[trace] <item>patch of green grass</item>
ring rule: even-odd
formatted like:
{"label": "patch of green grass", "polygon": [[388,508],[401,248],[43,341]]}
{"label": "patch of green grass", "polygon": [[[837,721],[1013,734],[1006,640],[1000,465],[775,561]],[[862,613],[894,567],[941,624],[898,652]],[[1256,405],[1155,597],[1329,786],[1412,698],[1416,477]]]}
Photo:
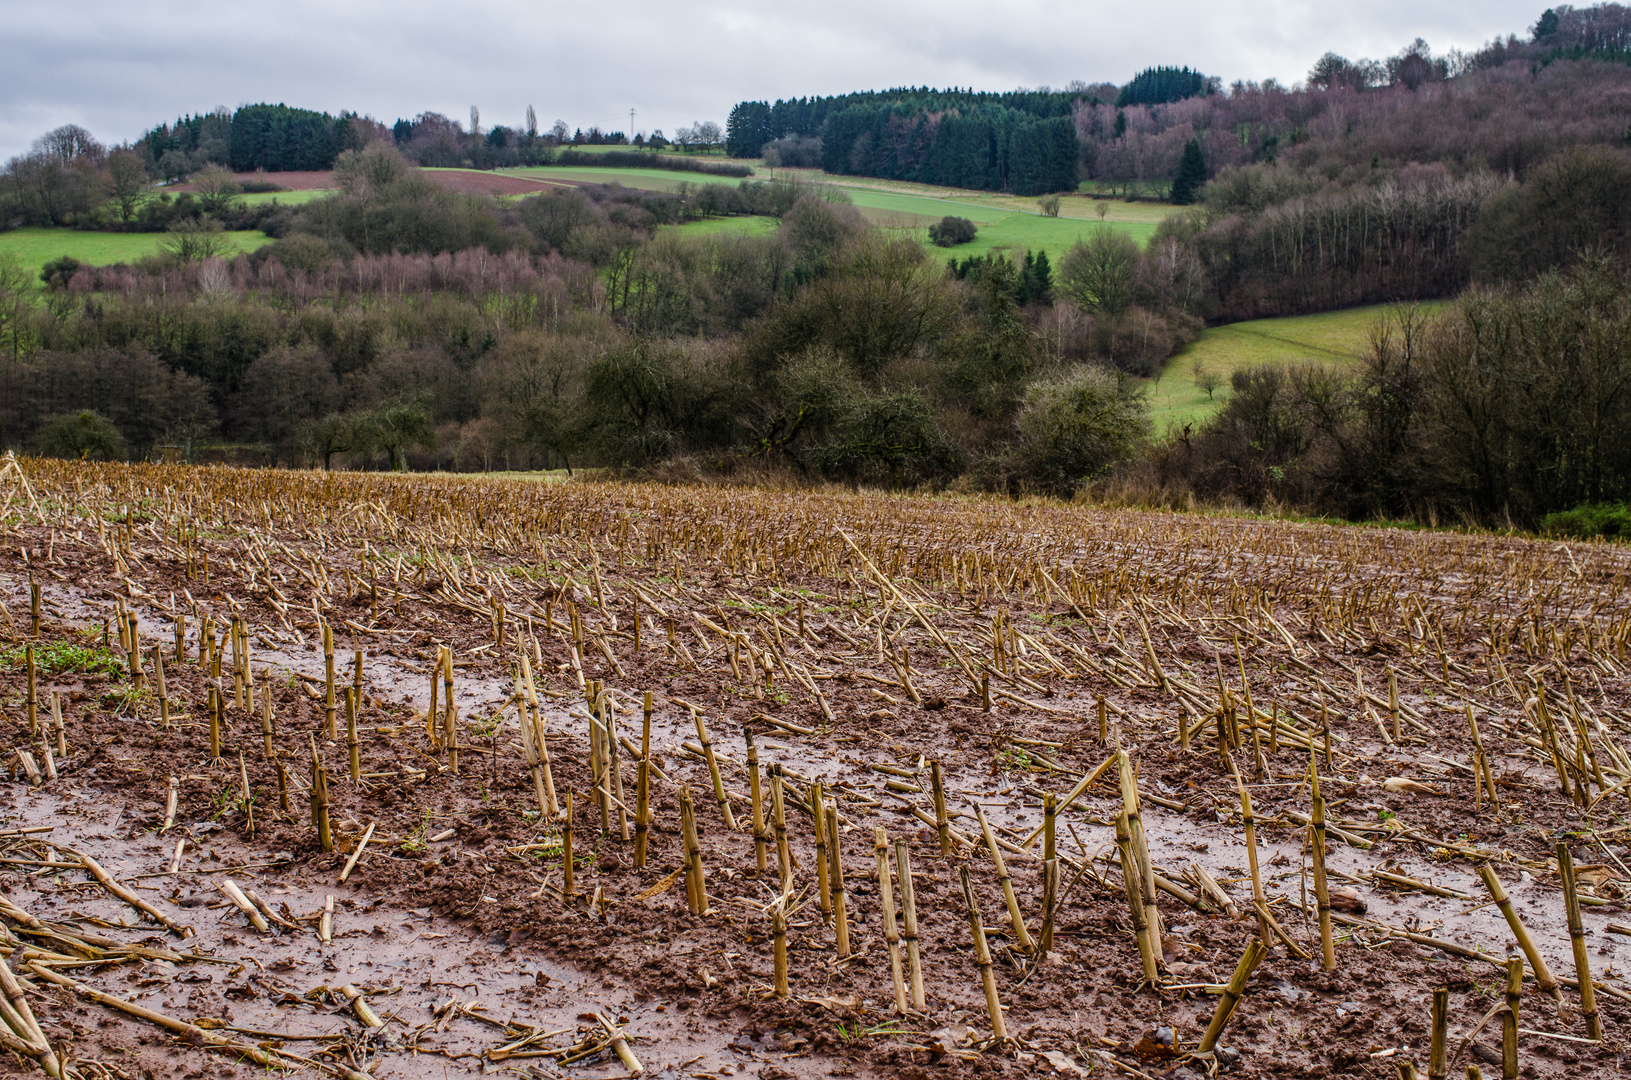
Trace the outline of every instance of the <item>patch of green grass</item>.
{"label": "patch of green grass", "polygon": [[[1357,361],[1368,347],[1370,332],[1392,305],[1375,305],[1309,315],[1247,321],[1205,329],[1199,338],[1167,361],[1160,378],[1145,382],[1156,433],[1185,424],[1202,424],[1229,399],[1229,377],[1237,370],[1261,366],[1288,366],[1305,362],[1344,367]],[[1195,364],[1221,381],[1211,398],[1194,380]],[[1431,312],[1443,306],[1442,301],[1418,305]]]}
{"label": "patch of green grass", "polygon": [[130,713],[135,714],[153,699],[153,693],[147,688],[138,686],[134,683],[127,683],[113,688],[102,695],[101,704],[117,714]]}
{"label": "patch of green grass", "polygon": [[[1037,214],[1011,213],[1002,215],[989,224],[981,224],[974,241],[949,248],[930,248],[931,255],[961,258],[989,253],[1027,250],[1046,252],[1055,267],[1076,241],[1087,239],[1098,228],[1108,228],[1128,235],[1141,246],[1147,244],[1157,226],[1152,223],[1117,221],[1098,222],[1079,219],[1051,218]],[[912,230],[923,243],[928,244],[927,228]],[[947,211],[962,216],[957,209]]]}
{"label": "patch of green grass", "polygon": [[[116,679],[122,678],[126,670],[125,661],[110,650],[62,641],[43,643],[35,648],[36,670],[50,674],[59,674],[64,672],[101,673]],[[26,665],[26,645],[17,645],[0,654],[0,661],[10,668]]]}
{"label": "patch of green grass", "polygon": [[1589,538],[1602,537],[1612,540],[1631,538],[1631,508],[1622,503],[1585,504],[1568,510],[1546,515],[1541,524],[1541,533],[1548,536]]}
{"label": "patch of green grass", "polygon": [[734,217],[715,218],[671,226],[664,226],[663,231],[674,230],[690,235],[706,235],[726,233],[751,236],[766,236],[776,232],[780,224],[779,219],[767,216],[738,216]]}
{"label": "patch of green grass", "polygon": [[1015,770],[1022,771],[1030,771],[1033,767],[1033,762],[1029,756],[1024,750],[1009,746],[999,751],[995,763],[998,771],[1004,773]]}
{"label": "patch of green grass", "polygon": [[[66,255],[93,266],[129,263],[162,252],[167,233],[104,233],[68,229],[22,228],[0,234],[0,253],[15,253],[25,266],[37,271],[50,261]],[[258,231],[234,231],[223,233],[228,256],[250,251],[272,242],[270,238]]]}
{"label": "patch of green grass", "polygon": [[642,190],[673,191],[682,183],[698,184],[703,183],[736,185],[741,182],[740,178],[717,176],[708,174],[666,170],[659,167],[645,168],[616,168],[594,169],[577,166],[541,166],[500,170],[501,174],[516,175],[539,180],[559,180],[598,184],[616,184]]}
{"label": "patch of green grass", "polygon": [[693,160],[716,164],[742,165],[757,170],[766,168],[761,158],[738,158],[727,155],[722,149],[706,151],[684,151],[671,147],[655,151],[629,145],[563,146],[561,150],[572,155],[595,155],[615,153],[637,153],[652,163],[652,168],[662,168],[665,161],[680,160]]}
{"label": "patch of green grass", "polygon": [[337,192],[332,189],[305,190],[255,193],[238,196],[237,200],[247,205],[254,206],[275,204],[285,206],[294,206],[303,205],[315,200],[332,196]]}
{"label": "patch of green grass", "polygon": [[[815,170],[778,170],[778,175],[795,175],[804,181],[840,188],[869,222],[882,228],[901,231],[929,247],[927,227],[948,215],[968,218],[980,226],[975,241],[952,248],[931,251],[961,258],[1014,249],[1045,251],[1055,263],[1077,241],[1101,226],[1098,209],[1106,210],[1102,224],[1128,235],[1141,245],[1147,243],[1161,220],[1174,210],[1166,205],[1066,197],[1059,217],[1042,216],[1034,198],[857,177],[834,176]],[[579,167],[535,167],[502,171],[532,178],[614,184],[644,190],[673,191],[682,183],[740,184],[737,178],[670,172],[658,168],[593,170]],[[683,227],[697,230],[699,223]]]}

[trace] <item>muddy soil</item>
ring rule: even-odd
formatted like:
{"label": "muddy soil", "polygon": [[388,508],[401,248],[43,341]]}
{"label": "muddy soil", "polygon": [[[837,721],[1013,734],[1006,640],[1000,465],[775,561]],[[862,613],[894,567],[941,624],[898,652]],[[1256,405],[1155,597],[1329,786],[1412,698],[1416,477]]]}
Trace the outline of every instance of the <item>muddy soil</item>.
{"label": "muddy soil", "polygon": [[[46,839],[90,854],[233,965],[118,966],[83,977],[169,1014],[264,1032],[336,1032],[339,1055],[379,1076],[624,1074],[610,1049],[577,1064],[491,1059],[507,1032],[462,1013],[427,1035],[451,997],[569,1043],[596,1010],[623,1026],[648,1073],[673,1076],[974,1076],[1105,1070],[1145,1076],[1392,1076],[1400,1059],[1426,1070],[1431,991],[1449,988],[1451,1050],[1496,1003],[1513,935],[1476,873],[1491,864],[1555,976],[1576,975],[1552,849],[1568,842],[1585,892],[1584,928],[1605,1036],[1591,1043],[1572,988],[1561,1010],[1528,982],[1521,1015],[1523,1076],[1602,1076],[1620,1068],[1631,999],[1608,925],[1623,917],[1626,797],[1613,791],[1627,719],[1625,556],[1612,549],[1175,518],[1048,515],[1023,529],[1123,530],[1083,549],[1077,567],[1143,575],[1144,587],[1087,594],[995,560],[917,576],[770,553],[758,543],[788,530],[782,509],[710,508],[735,530],[708,546],[689,522],[719,494],[597,487],[588,495],[517,484],[503,500],[592,500],[603,520],[670,530],[670,543],[620,541],[615,527],[540,529],[522,551],[478,505],[501,485],[474,486],[468,526],[420,548],[425,528],[276,518],[222,496],[197,536],[166,513],[162,487],[128,525],[10,517],[0,549],[0,593],[10,620],[0,692],[11,747],[40,751],[23,718],[30,579],[42,585],[41,657],[53,642],[100,648],[105,619],[122,603],[165,657],[172,722],[118,670],[41,669],[40,697],[61,692],[68,749],[55,780],[30,789],[17,758],[1,828],[54,824]],[[1192,863],[1220,883],[1236,913],[1158,893],[1163,952],[1158,985],[1144,983],[1115,843],[1116,769],[1058,816],[1061,875],[1050,953],[1039,962],[1015,934],[973,807],[978,803],[1000,839],[1029,935],[1043,922],[1042,794],[1064,795],[1120,745],[1135,764],[1154,871],[1196,894]],[[1230,754],[1253,798],[1264,895],[1287,936],[1254,971],[1214,1060],[1189,1058],[1257,924],[1236,785],[1194,689],[1217,701],[1220,677],[1236,710],[1283,717],[1285,737],[1242,735]],[[228,1060],[45,988],[36,1007],[47,1032],[122,1075],[230,1075]],[[632,811],[644,691],[653,692],[651,828],[646,866],[637,867],[618,806],[597,806],[581,677],[606,685],[620,736],[622,799]],[[166,937],[76,871],[0,863],[0,892],[32,915],[127,937]],[[875,827],[909,844],[927,1005],[921,1014],[896,1015],[876,874]],[[757,870],[743,730],[753,731],[761,766],[785,771],[796,910],[788,919],[790,997],[776,997],[769,905],[781,891],[774,844]],[[250,627],[256,707],[226,707],[222,760],[213,761],[197,630],[204,615]],[[1335,972],[1323,971],[1306,834],[1308,735],[1320,733],[1322,704],[1333,747],[1320,779],[1334,825],[1327,857],[1338,913]],[[573,895],[565,897],[560,823],[543,814],[517,726],[517,640],[537,675],[554,789],[575,803]],[[796,804],[814,780],[836,804],[853,956],[841,959],[817,886],[813,822]],[[339,685],[351,684],[354,649],[365,649],[356,782],[343,727],[326,739],[317,610],[335,630]],[[1553,715],[1583,717],[1604,783],[1581,755],[1590,812],[1563,792],[1532,695],[1538,681]],[[914,509],[898,512],[919,550],[960,559],[995,507]],[[427,733],[431,661],[440,643],[454,650],[459,768]],[[994,1046],[958,873],[967,868],[989,943],[1009,1040]],[[272,900],[299,929],[257,935],[214,885],[224,875]],[[678,787],[693,794],[710,913],[688,910]],[[326,771],[336,849],[322,852],[307,807],[313,745]],[[864,537],[878,500],[824,501],[807,523]],[[370,1036],[349,1008],[312,992],[347,981],[366,988],[387,1026]],[[1466,705],[1474,705],[1498,801],[1475,789]],[[692,705],[706,727],[737,829],[728,828],[704,763]],[[1342,618],[1341,603],[1369,586],[1406,614]],[[1556,566],[1598,607],[1571,611],[1533,570]],[[935,826],[929,762],[941,766],[952,842],[945,856]],[[1461,1049],[1454,1073],[1499,1051],[1498,1020]],[[333,945],[319,943],[310,920],[330,893],[337,899]],[[1184,597],[1199,564],[1239,592]],[[259,716],[267,687],[288,810]],[[52,861],[33,837],[11,839],[5,858]],[[335,879],[368,827],[375,830],[346,886]],[[990,680],[989,709],[962,665],[971,654]],[[1178,1055],[1144,1037],[1160,1027],[1175,1031]],[[253,794],[254,830],[241,795],[240,757]],[[1542,630],[1504,637],[1520,611]],[[1398,737],[1389,707],[1389,670],[1398,689]],[[178,839],[187,841],[178,873],[165,873]],[[163,828],[171,777],[179,809]]]}

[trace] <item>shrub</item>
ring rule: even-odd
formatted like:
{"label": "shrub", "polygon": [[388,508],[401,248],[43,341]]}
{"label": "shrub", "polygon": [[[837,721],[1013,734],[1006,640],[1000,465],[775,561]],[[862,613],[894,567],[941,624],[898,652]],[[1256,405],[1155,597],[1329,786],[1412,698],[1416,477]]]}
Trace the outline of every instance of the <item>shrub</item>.
{"label": "shrub", "polygon": [[771,168],[820,168],[823,146],[821,137],[801,136],[794,134],[765,144],[762,153],[765,165]]}
{"label": "shrub", "polygon": [[328,241],[305,233],[295,233],[280,239],[270,246],[264,257],[273,258],[290,271],[299,270],[310,274],[321,270],[339,261],[333,245]]}
{"label": "shrub", "polygon": [[39,448],[43,456],[84,460],[119,460],[126,456],[126,443],[118,428],[104,416],[91,410],[84,410],[74,414],[64,414],[48,419],[40,433]]}
{"label": "shrub", "polygon": [[1144,397],[1129,380],[1101,367],[1079,367],[1028,385],[1017,421],[1018,435],[1011,447],[1011,473],[1021,486],[1067,498],[1115,464],[1132,456],[1151,431]]}
{"label": "shrub", "polygon": [[176,264],[200,262],[217,257],[225,252],[227,244],[219,222],[200,218],[190,218],[172,222],[167,229],[167,236],[162,246],[163,253]]}
{"label": "shrub", "polygon": [[971,242],[975,239],[978,227],[970,220],[962,217],[946,216],[939,222],[929,227],[929,238],[938,247],[952,247]]}
{"label": "shrub", "polygon": [[1622,502],[1584,505],[1546,515],[1542,521],[1541,531],[1546,535],[1560,537],[1603,537],[1609,539],[1631,539],[1631,507]]}
{"label": "shrub", "polygon": [[931,403],[916,389],[887,392],[855,400],[838,421],[833,438],[812,448],[808,459],[827,477],[858,483],[887,483],[893,490],[951,477],[959,467],[958,455],[938,423]]}
{"label": "shrub", "polygon": [[47,287],[53,289],[61,289],[66,288],[75,274],[80,270],[82,265],[80,261],[70,256],[65,255],[59,258],[46,263],[43,267],[40,277]]}

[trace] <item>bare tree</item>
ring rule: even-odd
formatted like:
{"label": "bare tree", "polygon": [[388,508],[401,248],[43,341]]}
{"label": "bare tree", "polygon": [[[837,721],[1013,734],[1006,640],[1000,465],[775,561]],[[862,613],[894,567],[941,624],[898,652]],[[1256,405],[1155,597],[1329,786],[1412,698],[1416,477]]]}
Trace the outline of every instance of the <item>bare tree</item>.
{"label": "bare tree", "polygon": [[4,251],[0,256],[0,342],[9,343],[15,361],[21,352],[26,318],[32,306],[32,285],[30,275],[16,255]]}
{"label": "bare tree", "polygon": [[1191,368],[1194,385],[1206,393],[1209,401],[1213,400],[1215,392],[1222,382],[1221,377],[1214,371],[1207,368],[1201,360],[1197,359],[1192,363]]}
{"label": "bare tree", "polygon": [[193,181],[199,204],[205,213],[216,214],[230,207],[233,198],[242,193],[242,187],[234,174],[216,166],[211,166],[196,174]]}
{"label": "bare tree", "polygon": [[0,184],[7,188],[26,221],[33,224],[56,226],[67,225],[74,216],[91,210],[106,197],[105,176],[90,158],[81,157],[64,164],[54,151],[40,148],[43,140],[36,140],[36,149],[31,153],[11,159],[0,177]]}
{"label": "bare tree", "polygon": [[147,199],[151,182],[141,155],[132,150],[120,149],[109,155],[107,166],[110,193],[118,208],[121,220],[127,223],[135,216],[141,205]]}
{"label": "bare tree", "polygon": [[105,156],[105,149],[88,130],[76,124],[68,124],[57,128],[35,140],[33,150],[60,165],[65,166],[75,161],[86,160],[98,165]]}

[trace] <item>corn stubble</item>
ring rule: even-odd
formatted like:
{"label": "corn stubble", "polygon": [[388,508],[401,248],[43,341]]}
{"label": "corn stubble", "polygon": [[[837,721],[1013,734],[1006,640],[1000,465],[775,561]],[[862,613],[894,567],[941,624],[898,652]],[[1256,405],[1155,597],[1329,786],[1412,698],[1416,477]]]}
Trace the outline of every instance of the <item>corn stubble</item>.
{"label": "corn stubble", "polygon": [[[739,955],[769,955],[768,973],[747,962],[728,975],[748,997],[791,998],[873,972],[888,1010],[922,1027],[942,1012],[984,1004],[983,1052],[1050,1049],[1011,1000],[1019,985],[1058,978],[1062,936],[1080,934],[1082,904],[1111,905],[1123,913],[1098,938],[1137,995],[1201,996],[1172,1049],[1211,1067],[1234,1015],[1254,1005],[1253,971],[1276,950],[1334,972],[1348,949],[1399,937],[1493,964],[1492,955],[1336,909],[1326,846],[1341,843],[1378,864],[1346,880],[1388,890],[1467,896],[1380,866],[1386,843],[1424,844],[1475,861],[1540,989],[1566,1024],[1577,992],[1589,1041],[1605,1037],[1598,996],[1631,997],[1588,971],[1581,907],[1597,902],[1560,843],[1547,878],[1562,874],[1576,978],[1555,978],[1494,872],[1503,863],[1538,873],[1547,864],[1438,837],[1405,820],[1381,829],[1332,814],[1378,749],[1401,754],[1436,733],[1436,700],[1452,701],[1461,762],[1432,782],[1390,777],[1389,792],[1449,794],[1504,814],[1518,796],[1508,775],[1543,767],[1575,810],[1622,809],[1631,783],[1621,696],[1631,624],[1624,565],[1602,552],[1481,537],[1331,528],[1038,505],[847,495],[27,461],[28,498],[7,499],[5,538],[36,576],[67,554],[134,585],[101,625],[110,649],[116,641],[161,735],[195,748],[201,770],[237,755],[235,824],[291,818],[289,789],[304,780],[312,845],[366,883],[369,851],[420,846],[376,820],[343,835],[335,813],[386,781],[408,793],[426,777],[506,778],[523,791],[538,837],[507,852],[547,871],[531,898],[570,918],[601,921],[616,904],[644,905],[724,928]],[[987,815],[979,774],[949,748],[812,776],[807,756],[777,760],[782,742],[834,736],[876,757],[891,737],[860,738],[863,695],[884,721],[955,716],[1002,717],[1007,733],[992,771],[1015,762],[1035,780],[1014,816]],[[1238,905],[1213,867],[1160,865],[1190,800],[1151,780],[1175,754],[1212,777],[1217,817],[1243,830],[1252,900]],[[29,618],[3,628],[26,645],[26,701],[16,757],[33,785],[51,784],[76,735],[55,690],[43,718],[41,582],[31,579]],[[1172,903],[1232,926],[1240,959],[1226,985],[1190,986],[1169,972]],[[564,1045],[531,1031],[490,1051],[490,1060],[529,1054],[569,1065],[601,1053],[641,1071],[624,1030],[599,1013]],[[368,664],[409,649],[429,706],[386,736]],[[27,946],[15,977],[50,983],[231,1054],[248,1050],[57,975],[46,943]],[[315,723],[274,714],[272,682],[286,676],[255,660],[257,642],[320,656],[322,678],[296,677]],[[66,1064],[7,980],[0,1045],[61,1076]],[[1258,846],[1270,832],[1305,845],[1313,902],[1267,888]],[[509,674],[510,697],[492,718],[463,707],[460,669],[486,655]],[[1447,1076],[1457,1003],[1433,987],[1429,1076]],[[306,932],[227,880],[221,888],[257,932]],[[1502,1025],[1506,1069],[1514,1069],[1524,960],[1513,958]],[[669,678],[708,678],[752,718],[676,696]],[[52,940],[118,962],[145,954],[51,925]],[[186,929],[113,880],[87,854],[78,865],[174,934]],[[143,620],[174,630],[174,673],[141,640]],[[205,696],[187,701],[181,673],[193,629]],[[653,742],[654,713],[694,730],[697,743]],[[356,986],[335,992],[366,1028],[383,1023]],[[621,852],[632,877],[606,876],[582,854]],[[42,921],[0,900],[14,936],[38,932]],[[313,919],[323,941],[334,933],[332,899]],[[184,606],[155,568],[182,574]],[[1119,864],[1118,890],[1093,863]],[[639,709],[638,743],[619,729]],[[164,826],[177,814],[172,777]]]}

